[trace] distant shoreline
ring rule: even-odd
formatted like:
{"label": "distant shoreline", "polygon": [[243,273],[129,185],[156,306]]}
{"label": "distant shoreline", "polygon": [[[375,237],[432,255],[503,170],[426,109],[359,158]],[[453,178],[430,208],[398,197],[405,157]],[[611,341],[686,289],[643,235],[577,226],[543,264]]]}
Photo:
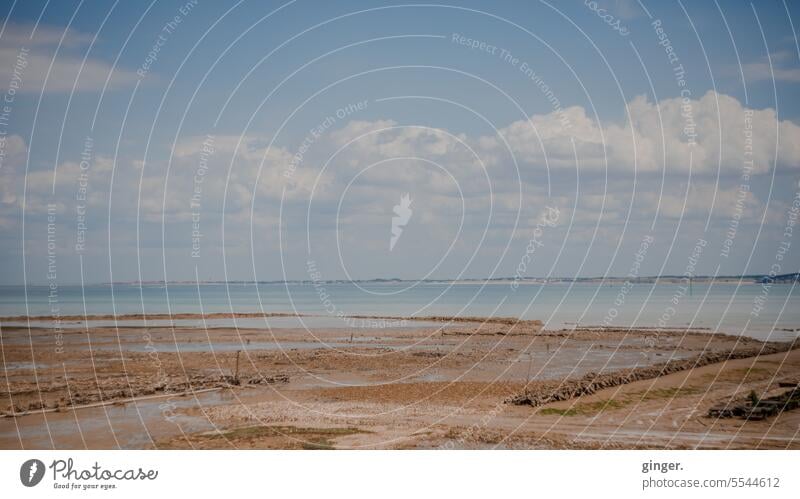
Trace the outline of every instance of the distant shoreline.
{"label": "distant shoreline", "polygon": [[[224,285],[267,285],[282,284],[303,285],[324,284],[386,284],[409,283],[436,284],[505,284],[509,285],[513,283],[538,285],[547,284],[592,284],[601,283],[605,284],[624,283],[643,284],[666,283],[678,284],[690,282],[694,284],[713,283],[761,284],[766,283],[792,283],[800,280],[800,272],[773,276],[766,274],[757,274],[722,276],[710,276],[704,275],[690,276],[674,275],[630,277],[532,277],[517,279],[510,277],[503,277],[487,279],[431,279],[417,280],[393,278],[384,278],[353,280],[269,280],[251,281],[237,280],[225,281],[209,280],[193,281],[181,280],[159,281],[120,281],[84,284],[84,286],[106,286],[115,285],[138,286],[193,285],[201,284]],[[28,283],[27,286],[43,286],[47,283]],[[3,284],[8,287],[23,286],[25,284]],[[79,285],[81,283],[63,283],[62,286]]]}

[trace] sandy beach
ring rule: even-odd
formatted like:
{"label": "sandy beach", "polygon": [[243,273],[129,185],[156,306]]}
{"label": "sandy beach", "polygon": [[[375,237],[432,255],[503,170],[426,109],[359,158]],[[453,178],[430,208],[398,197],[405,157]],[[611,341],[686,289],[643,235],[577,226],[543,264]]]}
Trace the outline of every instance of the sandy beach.
{"label": "sandy beach", "polygon": [[[800,411],[787,411],[760,421],[708,417],[710,407],[746,396],[752,391],[764,397],[779,390],[779,383],[800,379],[800,351],[788,342],[766,342],[704,331],[590,328],[547,331],[536,321],[427,318],[426,322],[402,321],[405,327],[366,328],[256,329],[177,327],[91,327],[66,328],[57,342],[50,328],[3,328],[0,448],[679,448],[800,448]],[[574,388],[587,385],[587,379],[598,385],[583,392]],[[372,320],[377,324],[395,324],[391,318]]]}

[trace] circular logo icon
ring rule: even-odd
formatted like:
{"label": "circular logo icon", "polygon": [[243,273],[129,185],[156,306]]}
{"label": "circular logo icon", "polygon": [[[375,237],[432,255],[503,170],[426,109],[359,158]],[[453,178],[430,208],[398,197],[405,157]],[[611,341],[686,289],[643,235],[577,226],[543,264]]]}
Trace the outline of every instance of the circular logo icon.
{"label": "circular logo icon", "polygon": [[32,487],[37,485],[41,481],[44,476],[45,470],[45,466],[43,462],[37,459],[30,459],[23,463],[20,469],[20,479],[23,485],[27,487]]}

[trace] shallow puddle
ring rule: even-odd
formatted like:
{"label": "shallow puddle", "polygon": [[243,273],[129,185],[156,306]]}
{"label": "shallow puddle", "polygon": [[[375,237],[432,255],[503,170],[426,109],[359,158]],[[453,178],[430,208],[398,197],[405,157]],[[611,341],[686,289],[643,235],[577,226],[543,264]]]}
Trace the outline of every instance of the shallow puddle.
{"label": "shallow puddle", "polygon": [[[166,396],[133,402],[113,404],[108,406],[0,419],[0,448],[8,449],[23,448],[47,449],[56,448],[125,448],[129,449],[150,447],[156,441],[196,432],[212,431],[216,428],[203,416],[202,409],[210,406],[237,403],[237,399],[229,389],[200,393],[193,396]],[[243,391],[236,394],[242,397]]]}

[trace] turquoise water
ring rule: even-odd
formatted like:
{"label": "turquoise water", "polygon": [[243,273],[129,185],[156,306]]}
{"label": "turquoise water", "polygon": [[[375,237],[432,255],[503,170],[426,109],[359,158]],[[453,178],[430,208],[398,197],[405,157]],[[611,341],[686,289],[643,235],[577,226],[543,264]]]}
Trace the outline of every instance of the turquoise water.
{"label": "turquoise water", "polygon": [[[51,315],[54,308],[62,315],[245,312],[291,312],[320,315],[331,323],[339,320],[345,326],[359,326],[340,317],[357,315],[406,316],[452,315],[456,316],[507,316],[542,320],[550,328],[572,327],[576,324],[675,328],[688,326],[763,338],[782,339],[796,336],[797,332],[783,330],[800,328],[799,290],[792,284],[774,284],[768,289],[756,284],[694,284],[691,295],[678,284],[639,284],[626,288],[622,284],[602,285],[596,283],[524,284],[515,290],[505,283],[476,284],[422,283],[393,282],[389,283],[250,284],[178,284],[141,286],[126,284],[58,287],[55,299],[49,300],[50,289],[44,286],[0,286],[0,316],[33,315]],[[247,319],[248,327],[257,327],[264,319]]]}

